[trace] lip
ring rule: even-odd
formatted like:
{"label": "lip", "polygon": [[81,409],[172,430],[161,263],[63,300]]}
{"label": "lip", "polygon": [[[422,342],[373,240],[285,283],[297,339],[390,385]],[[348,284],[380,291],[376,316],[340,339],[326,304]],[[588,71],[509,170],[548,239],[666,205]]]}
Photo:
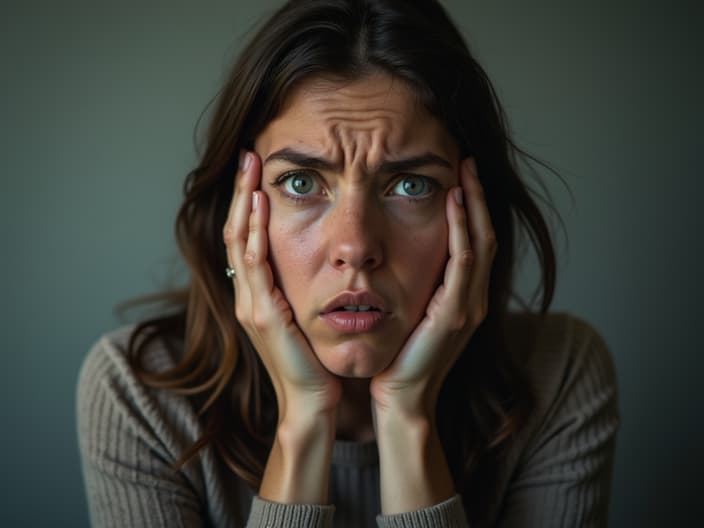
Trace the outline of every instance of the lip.
{"label": "lip", "polygon": [[[389,317],[384,301],[378,294],[365,290],[355,292],[351,291],[344,292],[336,296],[326,304],[320,316],[331,328],[337,332],[346,334],[371,332],[380,326]],[[375,309],[362,312],[342,311],[335,310],[341,307],[351,305],[366,305]]]}
{"label": "lip", "polygon": [[363,333],[371,332],[378,328],[385,320],[388,314],[384,312],[373,311],[363,312],[332,311],[321,314],[321,318],[337,332],[346,334]]}
{"label": "lip", "polygon": [[347,312],[350,313],[385,313],[386,309],[382,298],[373,292],[362,290],[364,291],[353,292],[349,291],[341,293],[328,302],[322,310],[321,315],[326,315],[330,313],[345,313],[343,312],[334,312],[335,309],[345,306],[356,305],[367,305],[379,311],[374,312]]}

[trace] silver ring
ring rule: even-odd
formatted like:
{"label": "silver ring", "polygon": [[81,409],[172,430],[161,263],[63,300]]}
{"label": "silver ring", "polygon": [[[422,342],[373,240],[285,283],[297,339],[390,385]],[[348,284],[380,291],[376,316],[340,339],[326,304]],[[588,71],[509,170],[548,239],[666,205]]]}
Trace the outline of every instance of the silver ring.
{"label": "silver ring", "polygon": [[228,278],[233,279],[236,277],[236,274],[234,269],[228,266],[228,267],[225,268],[225,273]]}

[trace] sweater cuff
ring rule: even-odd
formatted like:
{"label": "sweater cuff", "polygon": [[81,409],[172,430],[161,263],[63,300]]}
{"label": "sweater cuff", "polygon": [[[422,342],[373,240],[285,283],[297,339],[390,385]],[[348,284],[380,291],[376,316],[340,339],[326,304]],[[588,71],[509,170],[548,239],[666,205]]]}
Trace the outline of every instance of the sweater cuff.
{"label": "sweater cuff", "polygon": [[271,502],[254,496],[246,528],[331,528],[335,508],[331,505],[297,504],[286,504]]}
{"label": "sweater cuff", "polygon": [[460,495],[458,494],[453,497],[441,503],[420,510],[390,515],[377,515],[377,524],[379,528],[467,528],[468,526],[463,504]]}

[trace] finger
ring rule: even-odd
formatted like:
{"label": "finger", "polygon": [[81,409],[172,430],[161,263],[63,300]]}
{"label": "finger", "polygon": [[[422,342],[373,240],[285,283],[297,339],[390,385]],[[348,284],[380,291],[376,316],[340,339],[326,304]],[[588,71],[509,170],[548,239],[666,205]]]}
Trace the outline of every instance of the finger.
{"label": "finger", "polygon": [[233,191],[233,196],[231,202],[225,227],[234,227],[235,223],[242,223],[237,221],[239,217],[241,221],[241,213],[238,215],[238,209],[241,204],[243,195],[249,195],[256,185],[252,180],[252,176],[250,171],[253,154],[243,149],[240,153],[239,158],[238,168],[235,175],[235,183]]}
{"label": "finger", "polygon": [[[226,246],[229,265],[235,269],[236,274],[241,274],[243,269],[243,256],[248,234],[249,217],[251,209],[251,196],[253,191],[259,184],[258,162],[257,157],[254,153],[243,151],[240,157],[240,164],[235,179],[235,189],[223,235]],[[247,283],[236,278],[239,294],[244,294],[248,287]],[[244,296],[238,295],[238,300]],[[250,295],[243,295],[248,299]]]}
{"label": "finger", "polygon": [[[449,259],[446,266],[444,280],[444,291],[446,292],[448,313],[463,314],[466,310],[466,301],[470,286],[470,279],[473,269],[474,254],[471,248],[467,224],[467,216],[464,206],[463,190],[459,187],[454,187],[448,192],[446,200],[446,211],[449,230],[448,241]],[[460,320],[458,324],[463,324]]]}
{"label": "finger", "polygon": [[472,249],[474,253],[474,265],[475,269],[472,274],[470,286],[470,295],[476,299],[480,299],[485,310],[487,308],[488,300],[489,283],[493,261],[497,248],[497,242],[483,188],[479,180],[475,160],[469,157],[463,164],[462,182],[464,190],[465,203],[467,203],[469,236]]}
{"label": "finger", "polygon": [[253,323],[260,329],[269,325],[274,310],[272,299],[272,293],[274,288],[272,271],[268,261],[268,238],[267,231],[269,214],[268,201],[264,192],[254,191],[251,195],[251,213],[249,219],[248,236],[244,253],[242,256],[243,262],[242,270],[250,289]]}

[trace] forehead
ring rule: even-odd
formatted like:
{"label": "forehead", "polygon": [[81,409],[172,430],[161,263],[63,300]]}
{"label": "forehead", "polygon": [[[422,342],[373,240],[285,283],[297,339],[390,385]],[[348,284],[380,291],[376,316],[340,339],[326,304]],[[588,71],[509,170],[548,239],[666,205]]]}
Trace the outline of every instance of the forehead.
{"label": "forehead", "polygon": [[280,112],[267,126],[257,138],[256,148],[263,155],[283,147],[295,145],[304,145],[314,149],[327,152],[333,157],[338,158],[344,154],[350,144],[354,144],[355,149],[372,150],[387,157],[420,148],[436,150],[451,158],[456,156],[454,143],[446,129],[420,102],[410,87],[400,79],[381,73],[375,73],[350,81],[337,80],[318,76],[306,79],[287,96]]}

